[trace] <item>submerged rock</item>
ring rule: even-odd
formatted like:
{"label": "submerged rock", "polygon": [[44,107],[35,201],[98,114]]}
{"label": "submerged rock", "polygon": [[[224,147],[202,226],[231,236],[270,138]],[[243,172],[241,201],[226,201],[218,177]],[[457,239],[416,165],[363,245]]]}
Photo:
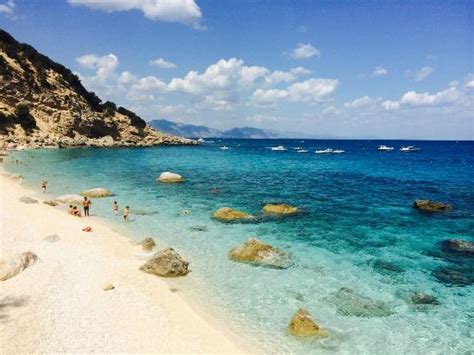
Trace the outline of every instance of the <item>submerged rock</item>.
{"label": "submerged rock", "polygon": [[451,205],[438,202],[430,201],[432,200],[415,200],[413,204],[413,207],[424,211],[433,212],[445,211],[451,209],[452,207]]}
{"label": "submerged rock", "polygon": [[474,243],[472,242],[467,241],[459,239],[450,239],[442,242],[442,246],[445,251],[462,254],[474,256]]}
{"label": "submerged rock", "polygon": [[57,206],[59,203],[57,201],[53,200],[47,200],[43,201],[43,203],[53,207]]}
{"label": "submerged rock", "polygon": [[158,252],[149,260],[139,268],[142,271],[159,276],[168,277],[175,277],[184,276],[188,273],[188,269],[189,263],[178,254],[175,250],[171,248],[167,248],[162,250]]}
{"label": "submerged rock", "polygon": [[399,266],[398,265],[391,262],[385,260],[377,259],[372,263],[372,267],[377,271],[384,274],[393,273],[400,273],[404,271],[404,269]]}
{"label": "submerged rock", "polygon": [[391,315],[393,313],[387,305],[380,301],[374,301],[371,299],[358,294],[351,289],[343,287],[333,295],[333,296],[330,300],[336,307],[338,313],[346,316],[367,317],[382,317]]}
{"label": "submerged rock", "polygon": [[299,210],[298,208],[287,204],[268,204],[263,207],[263,211],[265,214],[280,215],[289,215],[296,214]]}
{"label": "submerged rock", "polygon": [[234,261],[254,264],[259,266],[263,266],[282,269],[288,268],[293,265],[293,264],[289,255],[270,245],[261,242],[255,238],[249,238],[243,245],[233,248],[228,254],[230,259]]}
{"label": "submerged rock", "polygon": [[184,178],[180,175],[175,173],[169,172],[164,172],[159,176],[158,180],[163,183],[179,183],[184,182]]}
{"label": "submerged rock", "polygon": [[19,200],[24,203],[29,204],[34,204],[38,203],[38,200],[32,198],[27,196],[21,196]]}
{"label": "submerged rock", "polygon": [[59,203],[66,204],[81,205],[84,198],[79,195],[75,194],[66,194],[68,195],[63,195],[56,198],[54,201]]}
{"label": "submerged rock", "polygon": [[460,268],[448,267],[442,267],[435,270],[433,274],[439,281],[450,286],[465,286],[470,285],[474,283],[474,268],[470,267],[463,268],[459,267]]}
{"label": "submerged rock", "polygon": [[439,305],[439,302],[436,297],[433,296],[433,295],[422,292],[416,292],[412,294],[411,299],[412,303],[417,304],[424,304]]}
{"label": "submerged rock", "polygon": [[7,260],[0,260],[0,281],[4,281],[13,277],[17,275],[27,268],[31,266],[36,262],[38,257],[34,252],[28,251]]}
{"label": "submerged rock", "polygon": [[313,319],[310,313],[304,309],[299,309],[294,315],[290,322],[289,327],[289,331],[293,336],[306,337],[327,337],[328,335],[327,331],[321,328]]}
{"label": "submerged rock", "polygon": [[141,245],[143,250],[146,251],[151,251],[156,245],[155,241],[151,237],[147,237],[149,238],[146,238],[137,244]]}
{"label": "submerged rock", "polygon": [[218,210],[214,212],[213,217],[215,219],[222,222],[226,222],[241,221],[254,219],[255,217],[251,215],[241,211],[235,210],[231,208],[227,207],[223,207],[218,209]]}
{"label": "submerged rock", "polygon": [[85,196],[93,198],[98,198],[111,196],[113,195],[112,192],[107,189],[103,188],[95,188],[87,190],[81,192],[81,196]]}
{"label": "submerged rock", "polygon": [[191,226],[189,229],[192,231],[196,231],[203,232],[208,230],[208,227],[205,225],[194,225],[196,226]]}

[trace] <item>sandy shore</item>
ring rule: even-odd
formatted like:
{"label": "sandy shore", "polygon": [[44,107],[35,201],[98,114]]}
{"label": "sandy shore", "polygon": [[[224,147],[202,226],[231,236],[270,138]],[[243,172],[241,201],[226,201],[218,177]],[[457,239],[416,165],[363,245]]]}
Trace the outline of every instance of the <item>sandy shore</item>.
{"label": "sandy shore", "polygon": [[[138,270],[144,260],[137,260],[134,254],[136,250],[128,240],[93,218],[79,218],[70,216],[60,209],[43,204],[41,200],[36,204],[26,204],[19,201],[20,196],[36,196],[18,183],[4,176],[0,176],[0,204],[1,258],[7,258],[18,253],[29,251],[36,253],[40,259],[35,264],[9,280],[0,282],[0,352],[7,354],[31,352],[142,353],[240,353],[249,351],[248,345],[243,345],[226,330],[199,314],[189,306],[176,290],[172,290],[166,281]],[[53,242],[42,239],[51,235],[58,235],[60,240]],[[104,292],[104,286],[111,283],[116,287],[112,290]],[[82,231],[85,226],[91,226],[94,230],[91,234]]]}

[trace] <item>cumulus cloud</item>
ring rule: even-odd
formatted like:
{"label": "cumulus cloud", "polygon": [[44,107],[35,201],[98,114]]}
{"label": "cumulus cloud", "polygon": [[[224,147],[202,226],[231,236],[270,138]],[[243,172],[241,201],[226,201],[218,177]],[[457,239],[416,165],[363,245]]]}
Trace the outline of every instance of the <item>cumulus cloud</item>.
{"label": "cumulus cloud", "polygon": [[67,0],[71,5],[84,6],[89,8],[111,12],[137,10],[142,12],[146,18],[156,21],[174,22],[181,23],[192,26],[195,28],[202,28],[200,21],[202,17],[201,10],[194,0]]}
{"label": "cumulus cloud", "polygon": [[415,72],[414,79],[416,82],[422,81],[431,75],[434,71],[435,70],[431,67],[429,66],[425,66]]}
{"label": "cumulus cloud", "polygon": [[110,54],[99,57],[94,54],[90,54],[86,55],[76,58],[77,63],[84,68],[96,70],[96,74],[99,80],[104,80],[109,79],[114,72],[117,67],[118,67],[119,63],[117,56],[111,53]]}
{"label": "cumulus cloud", "polygon": [[470,74],[466,77],[465,81],[465,85],[464,86],[469,89],[474,89],[474,74]]}
{"label": "cumulus cloud", "polygon": [[455,87],[451,87],[443,91],[438,92],[434,94],[424,93],[418,93],[414,91],[410,91],[404,94],[400,100],[400,105],[406,105],[415,107],[428,106],[438,106],[455,103],[461,96],[461,92]]}
{"label": "cumulus cloud", "polygon": [[373,70],[372,75],[377,76],[384,76],[388,74],[388,70],[380,66],[378,66]]}
{"label": "cumulus cloud", "polygon": [[14,10],[16,6],[14,1],[13,0],[9,0],[5,2],[0,4],[0,13],[1,13],[12,16],[14,14]]}
{"label": "cumulus cloud", "polygon": [[289,55],[291,58],[296,59],[308,59],[314,57],[320,57],[320,53],[319,49],[315,48],[312,44],[308,43],[306,44],[302,43],[298,43],[296,47]]}
{"label": "cumulus cloud", "polygon": [[311,71],[302,67],[291,68],[289,71],[274,71],[269,74],[265,77],[266,80],[269,84],[286,83],[292,82],[298,79],[299,77],[304,76],[311,74]]}
{"label": "cumulus cloud", "polygon": [[343,105],[347,108],[365,108],[371,106],[378,103],[382,99],[378,98],[372,98],[368,96],[364,96],[349,102],[347,102]]}
{"label": "cumulus cloud", "polygon": [[164,69],[171,69],[176,68],[176,64],[172,63],[174,62],[166,61],[165,59],[161,58],[157,58],[155,59],[150,61],[150,64],[158,67]]}

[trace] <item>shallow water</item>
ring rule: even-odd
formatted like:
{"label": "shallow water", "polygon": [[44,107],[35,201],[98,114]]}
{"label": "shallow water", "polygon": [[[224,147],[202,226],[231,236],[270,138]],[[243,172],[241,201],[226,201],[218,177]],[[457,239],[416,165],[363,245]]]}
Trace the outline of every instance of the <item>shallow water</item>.
{"label": "shallow water", "polygon": [[[412,144],[423,148],[420,153],[406,154],[395,151],[388,153],[377,152],[378,141],[307,141],[224,140],[200,147],[177,147],[133,149],[71,149],[16,152],[3,163],[7,169],[25,176],[24,184],[38,189],[40,180],[45,177],[49,182],[49,195],[55,196],[100,186],[111,189],[117,196],[94,200],[92,213],[112,222],[115,228],[137,240],[153,235],[164,245],[173,246],[190,260],[193,277],[189,280],[200,285],[185,291],[191,297],[209,303],[246,333],[274,350],[299,353],[334,352],[357,353],[468,353],[474,350],[474,264],[472,256],[453,255],[442,250],[440,242],[451,237],[474,241],[474,142],[389,142],[396,147]],[[252,235],[292,254],[295,265],[285,271],[230,262],[227,257],[228,251]],[[287,202],[302,208],[299,215],[282,219],[259,219],[258,223],[223,224],[211,219],[212,212],[225,205],[258,215],[265,202]],[[333,334],[331,338],[317,341],[296,339],[287,334],[287,326],[293,313],[302,306]],[[353,306],[335,295],[344,286],[363,298],[382,303],[386,312],[373,312],[372,317],[360,317],[350,313]],[[455,209],[446,213],[428,214],[412,209],[412,203],[417,197],[452,203]],[[409,300],[413,291],[427,292],[437,297],[441,305],[414,306]],[[186,180],[184,184],[159,184],[155,179],[163,171],[182,173]],[[121,209],[128,204],[131,208],[131,220],[128,224],[112,214],[110,204],[116,199]],[[281,144],[288,147],[305,146],[311,153],[299,154],[291,149],[284,152],[271,151],[268,147]],[[347,153],[339,155],[315,155],[314,149],[343,148]],[[446,277],[445,269],[457,271],[457,279]],[[230,147],[226,152],[218,149],[223,143]],[[212,193],[212,188],[220,188],[220,193]]]}

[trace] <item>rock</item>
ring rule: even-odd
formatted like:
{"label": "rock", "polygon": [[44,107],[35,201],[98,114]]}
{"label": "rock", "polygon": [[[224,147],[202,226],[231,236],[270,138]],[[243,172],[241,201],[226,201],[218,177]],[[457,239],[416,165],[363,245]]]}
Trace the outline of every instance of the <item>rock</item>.
{"label": "rock", "polygon": [[24,203],[29,204],[33,204],[38,203],[38,200],[31,198],[27,196],[21,196],[19,200]]}
{"label": "rock", "polygon": [[468,266],[464,268],[458,267],[442,267],[435,270],[433,274],[439,281],[444,283],[450,286],[465,286],[470,285],[474,283],[474,269]]}
{"label": "rock", "polygon": [[17,275],[27,268],[33,265],[37,260],[37,255],[32,252],[28,251],[14,257],[9,260],[0,260],[0,281],[4,281],[13,277]]}
{"label": "rock", "polygon": [[415,200],[413,204],[413,207],[424,211],[433,212],[445,211],[451,209],[452,207],[451,205],[438,202],[430,201],[432,200]]}
{"label": "rock", "polygon": [[112,192],[104,188],[94,188],[92,189],[86,190],[81,192],[81,196],[85,196],[93,198],[98,198],[111,196],[113,195]]}
{"label": "rock", "polygon": [[474,243],[472,242],[467,241],[459,239],[450,239],[442,242],[442,246],[445,251],[462,254],[474,256]]}
{"label": "rock", "polygon": [[294,315],[290,322],[289,327],[289,331],[293,336],[304,337],[327,337],[328,333],[317,324],[312,318],[309,312],[303,309],[299,309]]}
{"label": "rock", "polygon": [[105,291],[107,291],[115,289],[115,286],[112,284],[106,284],[103,289]]}
{"label": "rock", "polygon": [[43,201],[43,203],[53,207],[58,205],[59,203],[57,201],[53,200],[47,200]]}
{"label": "rock", "polygon": [[79,195],[73,194],[67,194],[69,195],[64,195],[57,197],[54,201],[59,203],[77,205],[81,205],[84,198]]}
{"label": "rock", "polygon": [[268,204],[263,207],[263,211],[265,214],[282,215],[291,215],[295,214],[299,211],[298,208],[287,204]]}
{"label": "rock", "polygon": [[60,237],[56,234],[52,235],[50,235],[43,238],[43,240],[50,242],[56,242],[60,240]]}
{"label": "rock", "polygon": [[404,269],[396,264],[393,263],[389,261],[378,259],[372,263],[372,267],[377,271],[383,274],[398,273],[400,273],[404,271]]}
{"label": "rock", "polygon": [[425,304],[438,305],[439,301],[432,295],[422,292],[415,292],[411,297],[411,299],[412,303],[417,304]]}
{"label": "rock", "polygon": [[147,251],[151,251],[156,245],[155,241],[151,238],[150,237],[146,238],[137,244],[141,245],[143,250]]}
{"label": "rock", "polygon": [[233,248],[228,254],[230,259],[237,262],[251,263],[255,265],[283,269],[288,268],[293,265],[293,264],[289,255],[270,245],[261,242],[255,238],[249,238],[243,245]]}
{"label": "rock", "polygon": [[208,230],[207,226],[203,225],[194,225],[196,226],[191,226],[189,229],[192,231],[196,231],[203,232]]}
{"label": "rock", "polygon": [[356,293],[351,289],[343,287],[337,292],[333,296],[329,301],[335,305],[339,314],[350,316],[363,317],[382,317],[390,315],[394,313],[382,302],[378,301],[374,301],[367,297],[362,296]]}
{"label": "rock", "polygon": [[173,277],[184,276],[188,273],[188,269],[189,263],[180,256],[174,249],[170,248],[166,248],[158,252],[149,260],[139,268],[142,271],[159,276],[168,277]]}
{"label": "rock", "polygon": [[218,209],[218,210],[214,212],[213,217],[215,219],[222,222],[229,222],[235,221],[250,220],[255,218],[255,217],[244,212],[236,210],[227,207],[223,207]]}
{"label": "rock", "polygon": [[164,172],[162,173],[161,173],[158,179],[160,182],[165,183],[179,183],[184,182],[184,178],[180,175],[175,173],[169,172]]}

